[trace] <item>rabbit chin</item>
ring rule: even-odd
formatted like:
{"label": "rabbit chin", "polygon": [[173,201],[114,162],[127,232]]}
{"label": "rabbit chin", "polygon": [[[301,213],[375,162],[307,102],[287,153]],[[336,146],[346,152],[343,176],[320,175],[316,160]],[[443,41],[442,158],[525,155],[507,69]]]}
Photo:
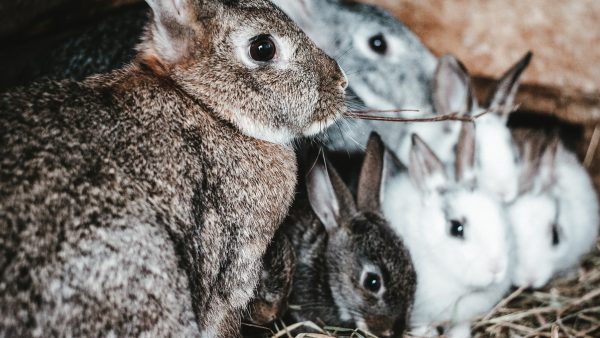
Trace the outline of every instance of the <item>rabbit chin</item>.
{"label": "rabbit chin", "polygon": [[311,123],[308,127],[304,129],[303,136],[309,137],[323,132],[337,120],[338,120],[339,116],[333,116],[322,120]]}

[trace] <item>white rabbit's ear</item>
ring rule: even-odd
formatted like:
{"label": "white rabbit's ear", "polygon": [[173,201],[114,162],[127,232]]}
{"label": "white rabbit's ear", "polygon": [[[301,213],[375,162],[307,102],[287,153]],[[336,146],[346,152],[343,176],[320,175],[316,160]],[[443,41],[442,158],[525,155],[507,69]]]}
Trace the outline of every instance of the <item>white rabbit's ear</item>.
{"label": "white rabbit's ear", "polygon": [[532,192],[537,194],[546,192],[551,189],[555,181],[555,167],[556,155],[559,145],[559,139],[555,138],[549,141],[543,141],[531,140],[525,143],[521,152],[522,169],[519,181],[519,194],[523,194],[528,192]]}
{"label": "white rabbit's ear", "polygon": [[524,56],[505,73],[497,82],[495,86],[491,91],[486,102],[488,109],[501,115],[504,119],[508,119],[508,115],[514,110],[514,102],[522,74],[529,64],[532,57],[532,52],[527,52]]}
{"label": "white rabbit's ear", "polygon": [[474,186],[476,178],[475,168],[476,152],[476,145],[475,124],[471,122],[462,123],[456,150],[455,173],[457,182]]}
{"label": "white rabbit's ear", "polygon": [[538,176],[539,187],[540,191],[545,192],[551,191],[554,186],[556,182],[556,159],[559,146],[559,142],[558,139],[554,139],[553,141],[549,143],[541,157],[539,171]]}
{"label": "white rabbit's ear", "polygon": [[442,114],[458,113],[469,114],[476,109],[477,103],[474,96],[468,72],[462,63],[449,53],[441,57],[438,63],[433,80],[433,99],[434,107],[437,113]]}
{"label": "white rabbit's ear", "polygon": [[437,190],[441,190],[446,188],[448,184],[448,179],[445,168],[443,163],[423,140],[416,134],[412,134],[412,145],[409,156],[409,173],[410,177],[417,187],[418,187],[424,192],[429,193]]}
{"label": "white rabbit's ear", "polygon": [[384,155],[385,147],[378,133],[372,132],[369,138],[364,159],[359,177],[357,193],[357,205],[360,210],[375,212],[380,212],[382,198],[382,188],[384,161]]}
{"label": "white rabbit's ear", "polygon": [[174,62],[178,60],[189,53],[189,49],[193,32],[192,26],[198,19],[199,5],[200,1],[184,0],[145,0],[152,9],[153,17],[153,25],[151,29],[151,41],[147,41],[141,45],[147,52],[157,57],[163,62]]}
{"label": "white rabbit's ear", "polygon": [[323,157],[317,156],[316,162],[307,175],[306,182],[309,202],[313,210],[326,229],[329,233],[334,232],[340,226],[339,222],[341,218],[351,216],[357,211],[351,194],[333,167],[327,167],[326,163]]}

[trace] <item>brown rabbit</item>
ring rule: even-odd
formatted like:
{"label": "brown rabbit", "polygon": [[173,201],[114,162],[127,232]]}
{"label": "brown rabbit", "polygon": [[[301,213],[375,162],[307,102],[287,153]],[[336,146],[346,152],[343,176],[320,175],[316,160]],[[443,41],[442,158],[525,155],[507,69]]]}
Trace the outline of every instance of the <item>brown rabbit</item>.
{"label": "brown rabbit", "polygon": [[338,117],[344,106],[345,77],[335,62],[320,51],[282,12],[265,0],[234,1],[148,0],[154,16],[147,26],[135,61],[119,70],[79,82],[41,82],[0,95],[0,336],[186,336],[225,337],[239,335],[240,314],[252,296],[266,247],[290,205],[296,179],[295,155],[290,144],[294,138],[319,132]]}

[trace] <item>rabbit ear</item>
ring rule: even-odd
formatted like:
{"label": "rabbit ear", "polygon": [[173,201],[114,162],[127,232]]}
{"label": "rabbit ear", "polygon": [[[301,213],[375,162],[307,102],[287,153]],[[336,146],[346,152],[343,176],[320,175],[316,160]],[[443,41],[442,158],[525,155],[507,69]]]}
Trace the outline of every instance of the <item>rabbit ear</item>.
{"label": "rabbit ear", "polygon": [[477,104],[473,94],[469,76],[463,64],[452,55],[446,54],[440,58],[433,80],[433,101],[436,112],[440,114],[461,113],[470,113],[476,108]]}
{"label": "rabbit ear", "polygon": [[471,122],[462,123],[456,150],[455,173],[457,182],[473,184],[475,183],[475,169],[476,145],[475,124]]}
{"label": "rabbit ear", "polygon": [[539,190],[543,192],[551,191],[553,186],[556,181],[556,157],[559,145],[558,139],[554,139],[553,141],[549,143],[541,157],[540,164],[538,181],[539,183]]}
{"label": "rabbit ear", "polygon": [[352,196],[350,192],[337,173],[330,165],[328,168],[323,157],[317,156],[316,162],[307,175],[306,181],[309,201],[313,210],[328,232],[334,232],[339,226],[339,220],[354,214],[356,210]]}
{"label": "rabbit ear", "polygon": [[523,146],[521,151],[520,160],[523,164],[521,174],[519,180],[519,194],[523,194],[528,192],[539,193],[543,193],[551,188],[555,180],[555,164],[556,154],[558,150],[559,143],[557,138],[553,138],[551,141],[543,140],[529,139]]}
{"label": "rabbit ear", "polygon": [[519,86],[522,74],[529,64],[532,57],[532,52],[527,52],[524,56],[503,75],[497,82],[486,101],[488,109],[489,109],[501,115],[506,120],[513,109],[515,97]]}
{"label": "rabbit ear", "polygon": [[152,9],[153,17],[153,25],[151,29],[151,41],[147,41],[141,45],[149,54],[153,54],[159,58],[162,62],[174,62],[188,54],[193,30],[191,26],[197,21],[199,9],[197,7],[200,2],[191,0],[145,0]]}
{"label": "rabbit ear", "polygon": [[381,190],[383,177],[384,159],[384,155],[385,147],[380,137],[377,133],[373,132],[370,136],[367,146],[365,157],[362,165],[358,183],[357,198],[357,205],[360,210],[379,212],[381,204]]}
{"label": "rabbit ear", "polygon": [[412,145],[409,156],[409,174],[414,183],[424,192],[430,192],[443,189],[447,186],[448,180],[445,168],[443,163],[420,137],[416,134],[412,134]]}

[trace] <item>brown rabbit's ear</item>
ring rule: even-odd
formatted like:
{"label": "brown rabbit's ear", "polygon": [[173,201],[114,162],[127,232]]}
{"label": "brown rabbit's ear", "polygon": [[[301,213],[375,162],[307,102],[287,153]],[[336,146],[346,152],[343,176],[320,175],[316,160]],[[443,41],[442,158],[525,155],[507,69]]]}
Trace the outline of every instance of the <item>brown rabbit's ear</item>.
{"label": "brown rabbit's ear", "polygon": [[385,147],[380,137],[377,133],[373,132],[370,136],[367,145],[365,157],[362,165],[358,183],[357,196],[357,207],[361,210],[376,212],[380,212],[383,175],[384,169],[384,161]]}
{"label": "brown rabbit's ear", "polygon": [[457,182],[475,185],[475,180],[476,140],[475,129],[475,124],[471,122],[462,123],[456,150],[455,173]]}
{"label": "brown rabbit's ear", "polygon": [[462,63],[452,55],[446,54],[441,57],[438,63],[433,80],[433,101],[435,110],[439,114],[462,113],[469,114],[476,108],[477,104],[473,92],[468,72]]}
{"label": "brown rabbit's ear", "polygon": [[172,63],[177,61],[188,54],[193,41],[194,29],[193,27],[197,21],[202,1],[184,0],[145,0],[152,9],[153,16],[153,20],[149,35],[145,39],[151,41],[143,41],[141,45],[141,49],[151,56],[158,58],[159,62],[164,63]]}
{"label": "brown rabbit's ear", "polygon": [[334,232],[339,226],[339,220],[344,217],[350,216],[356,212],[356,210],[352,196],[350,192],[339,176],[332,167],[327,167],[323,157],[317,156],[316,162],[308,172],[306,182],[309,202],[313,210],[328,232]]}
{"label": "brown rabbit's ear", "polygon": [[508,119],[508,115],[512,112],[516,95],[522,74],[529,64],[533,54],[529,51],[500,78],[490,93],[486,101],[487,107],[494,112],[500,114],[503,118]]}
{"label": "brown rabbit's ear", "polygon": [[440,190],[446,188],[448,184],[448,179],[445,168],[443,163],[422,139],[416,134],[412,134],[412,145],[409,156],[410,163],[408,168],[410,177],[417,187],[421,189],[421,191],[428,193],[436,190]]}

